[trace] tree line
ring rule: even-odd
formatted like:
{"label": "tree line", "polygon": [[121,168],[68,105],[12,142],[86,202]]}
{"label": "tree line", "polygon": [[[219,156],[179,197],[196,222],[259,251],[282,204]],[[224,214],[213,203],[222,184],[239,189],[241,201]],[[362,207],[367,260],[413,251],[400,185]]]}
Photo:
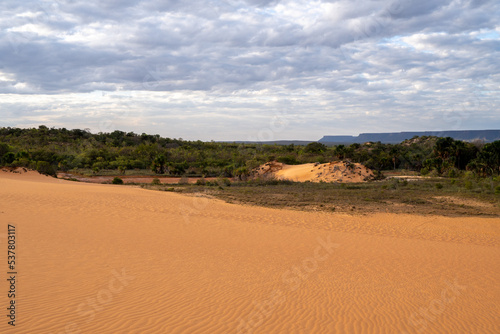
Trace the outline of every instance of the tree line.
{"label": "tree line", "polygon": [[481,177],[500,174],[500,141],[485,144],[481,142],[464,142],[450,138],[426,137],[415,137],[398,144],[385,144],[378,142],[359,144],[328,146],[315,142],[305,145],[279,145],[251,143],[236,143],[189,141],[180,139],[164,138],[159,135],[141,134],[120,131],[93,134],[89,130],[58,128],[52,128],[42,125],[37,128],[26,129],[6,127],[0,128],[0,165],[4,166],[33,168],[43,173],[54,175],[59,171],[71,171],[77,169],[86,169],[98,173],[103,170],[114,170],[118,173],[124,173],[128,170],[143,170],[148,169],[157,174],[170,175],[241,177],[248,175],[252,169],[268,161],[275,160],[288,164],[298,164],[316,162],[323,163],[336,160],[348,160],[361,163],[376,171],[396,169],[404,169],[437,176],[457,177],[467,171]]}

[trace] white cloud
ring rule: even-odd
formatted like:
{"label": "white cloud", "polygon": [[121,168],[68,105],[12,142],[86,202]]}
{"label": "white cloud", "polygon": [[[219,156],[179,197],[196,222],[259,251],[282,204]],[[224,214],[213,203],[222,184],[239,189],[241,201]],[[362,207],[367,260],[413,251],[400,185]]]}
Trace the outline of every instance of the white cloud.
{"label": "white cloud", "polygon": [[[48,126],[88,127],[96,131],[104,119],[127,131],[157,132],[167,136],[197,139],[243,139],[265,128],[275,113],[286,111],[291,120],[285,129],[275,134],[276,138],[316,139],[326,134],[355,134],[359,132],[483,128],[500,127],[498,88],[499,72],[500,29],[497,22],[500,14],[500,4],[495,1],[396,0],[392,1],[313,1],[297,0],[275,1],[129,1],[8,1],[2,2],[0,14],[0,113],[2,126],[34,124],[43,120]],[[443,115],[465,109],[471,116],[462,122],[449,121],[457,118]]]}

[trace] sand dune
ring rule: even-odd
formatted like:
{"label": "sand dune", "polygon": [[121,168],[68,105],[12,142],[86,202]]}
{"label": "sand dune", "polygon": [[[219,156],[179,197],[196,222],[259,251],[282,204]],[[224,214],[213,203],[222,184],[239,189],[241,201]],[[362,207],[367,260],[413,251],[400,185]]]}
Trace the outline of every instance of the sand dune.
{"label": "sand dune", "polygon": [[346,183],[363,182],[374,178],[373,172],[368,168],[358,163],[353,163],[345,161],[336,161],[322,164],[318,163],[311,163],[296,165],[289,165],[275,161],[272,161],[257,167],[253,174],[254,177],[269,176],[273,176],[279,179],[300,182],[333,182]]}
{"label": "sand dune", "polygon": [[[199,196],[190,197],[123,186],[78,183],[54,179],[32,173],[18,174],[0,172],[0,266],[5,278],[7,223],[16,225],[18,244],[17,327],[8,326],[5,314],[0,325],[0,333],[389,333],[499,333],[500,219],[454,218],[384,214],[369,216],[353,216],[330,213],[310,213],[233,205]],[[6,315],[8,285],[2,278],[0,301]]]}

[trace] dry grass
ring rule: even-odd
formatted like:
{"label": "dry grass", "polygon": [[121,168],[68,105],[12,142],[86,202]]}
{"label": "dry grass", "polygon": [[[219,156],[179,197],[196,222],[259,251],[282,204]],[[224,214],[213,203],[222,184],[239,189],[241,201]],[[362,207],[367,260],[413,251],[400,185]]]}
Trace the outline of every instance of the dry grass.
{"label": "dry grass", "polygon": [[494,193],[500,182],[490,179],[477,180],[461,179],[457,180],[434,178],[416,181],[409,181],[393,179],[366,183],[346,184],[298,182],[271,180],[265,180],[246,182],[234,182],[230,186],[222,182],[203,185],[150,186],[146,184],[144,187],[158,190],[173,191],[184,193],[197,193],[201,192],[228,202],[260,206],[310,211],[330,211],[363,214],[382,212],[399,213],[430,214],[448,216],[483,216],[500,217],[500,195]]}

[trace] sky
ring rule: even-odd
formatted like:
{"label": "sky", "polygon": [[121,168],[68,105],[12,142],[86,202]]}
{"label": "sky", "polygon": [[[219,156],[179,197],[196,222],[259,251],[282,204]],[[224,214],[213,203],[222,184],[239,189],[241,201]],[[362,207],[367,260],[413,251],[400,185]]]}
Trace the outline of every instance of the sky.
{"label": "sky", "polygon": [[318,140],[324,135],[355,135],[366,132],[426,131],[500,129],[500,0],[474,0],[362,0],[240,0],[236,1],[122,0],[95,1],[59,0],[2,0],[0,4],[0,126],[28,128],[40,126],[88,129],[92,132],[130,131],[191,140]]}

